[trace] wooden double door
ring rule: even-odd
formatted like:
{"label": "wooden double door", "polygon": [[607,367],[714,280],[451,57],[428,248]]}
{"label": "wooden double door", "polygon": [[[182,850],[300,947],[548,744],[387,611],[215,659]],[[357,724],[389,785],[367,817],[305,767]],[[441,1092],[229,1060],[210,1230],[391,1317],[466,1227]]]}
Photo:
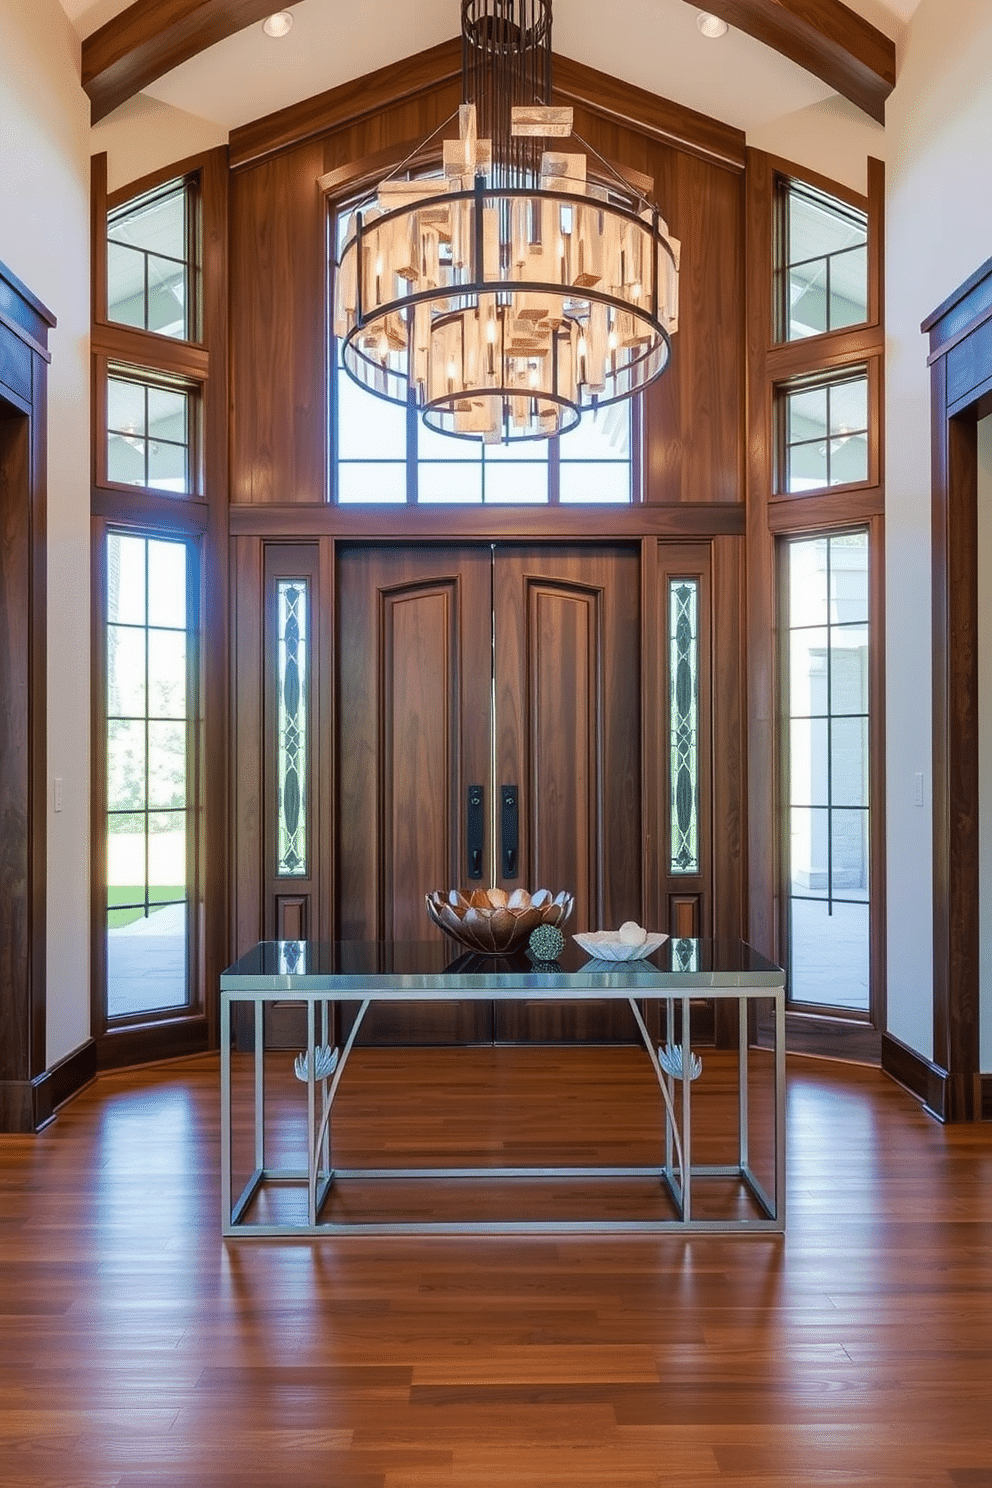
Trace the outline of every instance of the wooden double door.
{"label": "wooden double door", "polygon": [[[642,919],[641,567],[638,546],[510,543],[340,546],[337,564],[336,932],[340,938],[407,940],[437,936],[423,909],[426,890],[456,886],[569,889],[577,898],[569,930],[617,926],[626,918]],[[510,1004],[444,1003],[379,1008],[367,1026],[369,1042],[614,1041],[635,1037],[630,1013],[614,1004],[531,1005],[523,1001]]]}

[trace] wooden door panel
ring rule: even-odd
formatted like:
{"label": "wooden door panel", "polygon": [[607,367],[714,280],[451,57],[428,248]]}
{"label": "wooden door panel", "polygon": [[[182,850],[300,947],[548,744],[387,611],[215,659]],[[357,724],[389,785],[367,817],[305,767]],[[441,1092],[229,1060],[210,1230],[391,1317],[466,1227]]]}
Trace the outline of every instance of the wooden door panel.
{"label": "wooden door panel", "polygon": [[[502,887],[568,889],[576,894],[576,911],[566,930],[612,928],[642,914],[641,840],[640,561],[637,548],[568,546],[498,549],[494,569],[497,793],[507,783],[520,787],[519,876],[498,878]],[[520,1002],[496,1008],[496,1037],[510,1041],[617,1041],[637,1037],[630,1013],[616,1004],[550,1006]]]}
{"label": "wooden door panel", "polygon": [[[489,549],[385,548],[355,547],[341,550],[338,571],[338,886],[338,937],[344,939],[428,939],[439,935],[426,918],[424,894],[466,882],[466,800],[468,784],[487,782],[490,771],[491,565]],[[379,1008],[369,1021],[363,1043],[434,1043],[486,1041],[492,1037],[490,1005],[471,1003],[420,1008],[415,1021],[403,1007]]]}

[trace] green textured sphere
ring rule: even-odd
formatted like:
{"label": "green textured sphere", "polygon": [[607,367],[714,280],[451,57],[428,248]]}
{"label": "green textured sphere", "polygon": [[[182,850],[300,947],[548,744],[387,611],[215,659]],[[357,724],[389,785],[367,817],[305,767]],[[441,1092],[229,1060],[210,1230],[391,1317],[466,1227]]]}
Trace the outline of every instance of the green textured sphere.
{"label": "green textured sphere", "polygon": [[565,947],[565,939],[562,933],[558,928],[548,925],[543,925],[538,927],[531,933],[528,944],[530,951],[536,959],[544,961],[556,961]]}

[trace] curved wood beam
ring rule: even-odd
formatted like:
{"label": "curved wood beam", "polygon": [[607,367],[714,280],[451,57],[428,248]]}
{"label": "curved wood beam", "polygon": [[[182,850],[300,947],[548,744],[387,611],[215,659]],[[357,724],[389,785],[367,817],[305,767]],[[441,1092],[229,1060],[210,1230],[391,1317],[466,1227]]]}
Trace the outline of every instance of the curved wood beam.
{"label": "curved wood beam", "polygon": [[[278,0],[136,0],[125,10],[82,42],[82,83],[91,100],[91,119],[94,124],[151,82],[207,48],[267,16]],[[699,9],[704,2],[709,11],[773,48],[830,85],[878,121],[884,123],[884,105],[895,84],[895,44],[839,0],[685,0]]]}
{"label": "curved wood beam", "polygon": [[154,80],[211,46],[281,8],[288,8],[298,0],[293,0],[247,0],[137,0],[82,42],[82,86],[91,99],[91,122],[95,124]]}
{"label": "curved wood beam", "polygon": [[827,84],[883,125],[885,104],[896,83],[896,52],[894,42],[839,0],[685,0],[698,10],[704,9],[779,52]]}

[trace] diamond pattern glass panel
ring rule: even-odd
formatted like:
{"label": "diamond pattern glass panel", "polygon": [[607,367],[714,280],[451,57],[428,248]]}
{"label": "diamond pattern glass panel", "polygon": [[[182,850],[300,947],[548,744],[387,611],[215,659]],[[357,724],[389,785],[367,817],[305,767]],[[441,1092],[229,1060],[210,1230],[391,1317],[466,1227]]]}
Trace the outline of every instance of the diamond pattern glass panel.
{"label": "diamond pattern glass panel", "polygon": [[307,873],[307,798],[308,784],[309,584],[307,579],[282,579],[277,588],[278,640],[277,773],[278,819],[277,874],[289,877],[305,877]]}
{"label": "diamond pattern glass panel", "polygon": [[694,874],[699,872],[699,765],[698,750],[699,716],[698,581],[694,579],[674,579],[669,582],[669,662],[671,874]]}

